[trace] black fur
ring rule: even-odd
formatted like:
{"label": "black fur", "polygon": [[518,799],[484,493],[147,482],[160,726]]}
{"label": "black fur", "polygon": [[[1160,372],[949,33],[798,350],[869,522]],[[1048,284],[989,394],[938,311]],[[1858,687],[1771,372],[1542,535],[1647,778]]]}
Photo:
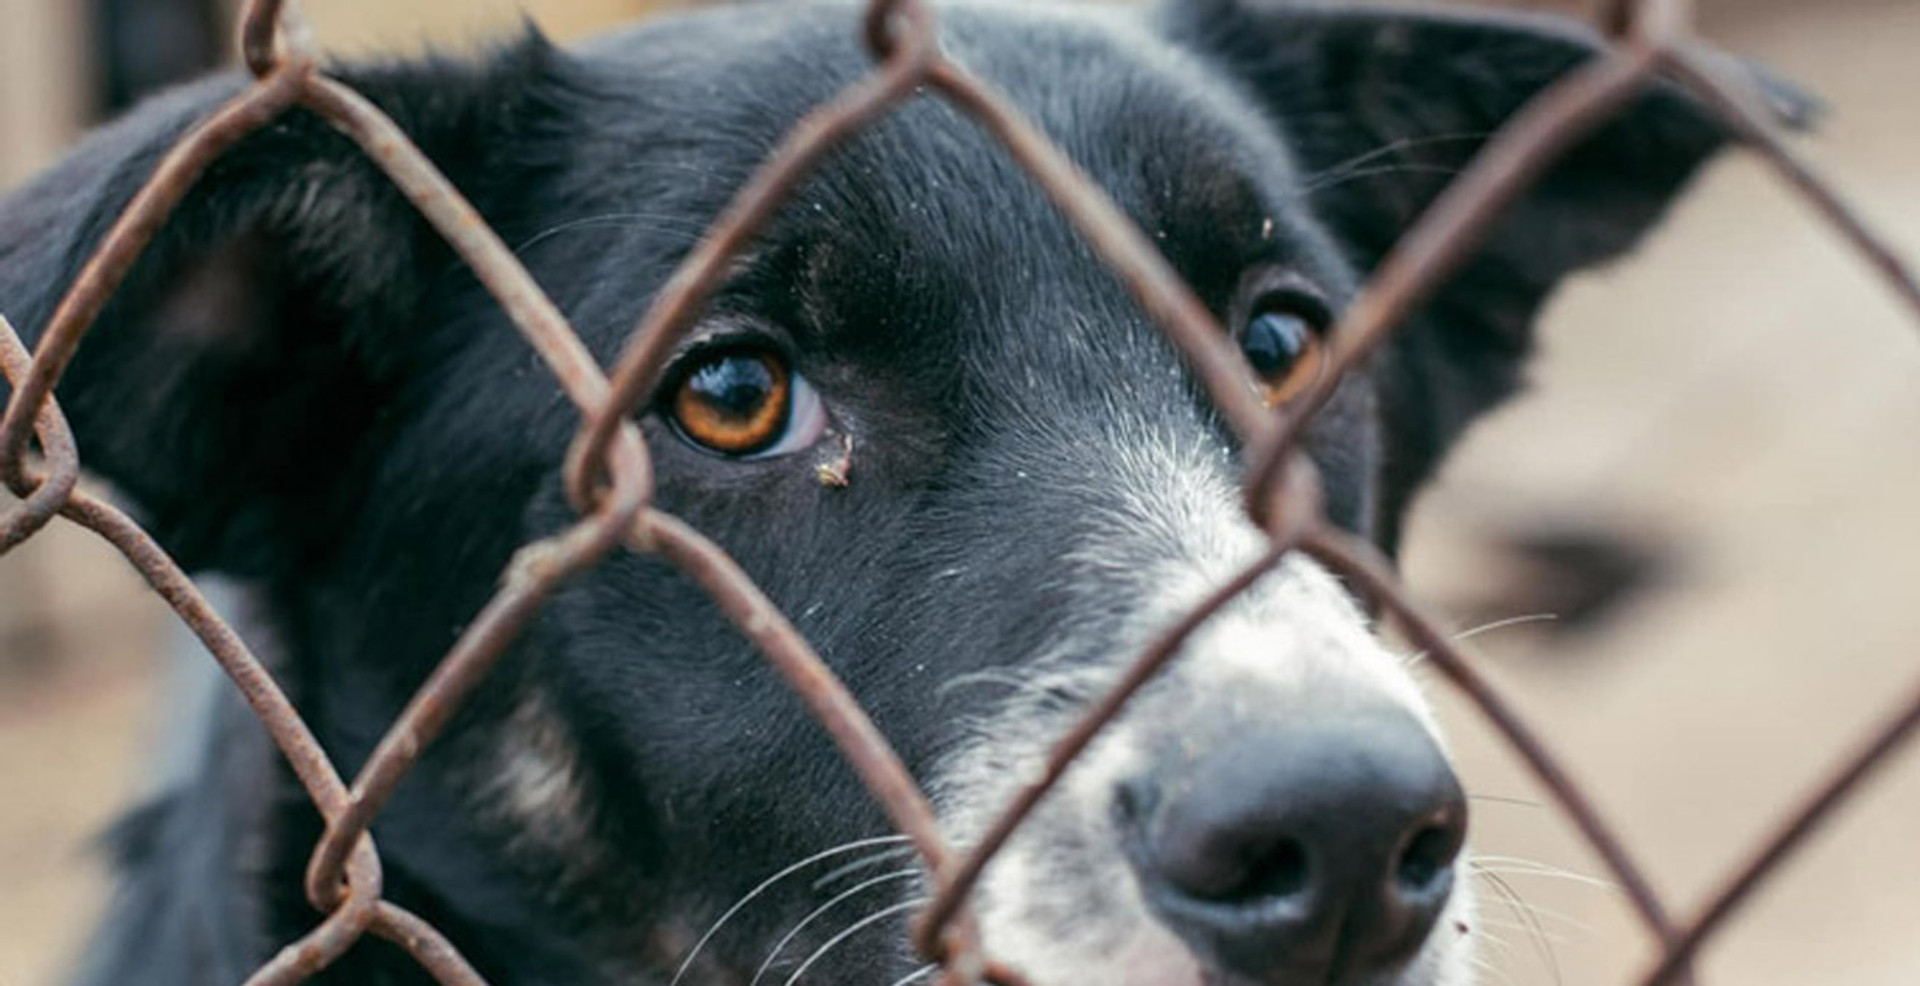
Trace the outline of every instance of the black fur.
{"label": "black fur", "polygon": [[[241,575],[257,586],[286,682],[335,761],[350,773],[488,594],[512,549],[569,521],[557,470],[577,416],[474,279],[366,160],[322,122],[297,110],[216,163],[107,310],[59,391],[90,466],[120,487],[184,564]],[[1167,343],[1007,156],[952,109],[921,99],[829,157],[722,291],[710,322],[743,327],[792,352],[852,448],[850,487],[822,486],[810,454],[740,464],[694,451],[648,413],[662,502],[731,550],[847,680],[917,772],[930,768],[983,697],[938,691],[954,674],[1018,662],[1052,639],[1063,561],[1111,495],[1116,446],[1145,430],[1235,453]],[[695,935],[760,878],[821,848],[886,830],[880,814],[799,703],[700,593],[655,560],[622,556],[566,586],[446,739],[434,746],[376,827],[393,897],[441,926],[495,984],[665,983]],[[1584,36],[1541,22],[1209,1],[1158,14],[955,8],[942,21],[952,56],[1003,88],[1144,227],[1223,318],[1249,265],[1275,264],[1316,285],[1336,307],[1502,118],[1592,51]],[[568,53],[533,37],[476,62],[436,60],[340,71],[399,121],[505,236],[603,359],[610,358],[678,258],[801,113],[869,69],[852,6],[780,5],[687,14]],[[1686,101],[1660,91],[1580,148],[1508,221],[1370,373],[1348,384],[1312,436],[1337,520],[1391,545],[1410,496],[1463,426],[1514,388],[1535,312],[1562,276],[1627,249],[1723,137]],[[199,777],[145,809],[124,828],[122,904],[86,962],[88,983],[229,984],[316,921],[298,889],[318,821],[243,712],[224,709]],[[32,336],[111,219],[172,140],[243,83],[227,76],[165,95],[85,142],[64,164],[0,202],[0,309]],[[495,805],[503,743],[547,743],[581,763],[565,812],[536,825]],[[752,970],[773,936],[816,903],[803,881],[785,886],[714,945],[703,983]],[[872,934],[836,953],[818,981],[886,985],[901,976],[897,938]],[[388,945],[362,944],[321,982],[398,985],[426,980]]]}

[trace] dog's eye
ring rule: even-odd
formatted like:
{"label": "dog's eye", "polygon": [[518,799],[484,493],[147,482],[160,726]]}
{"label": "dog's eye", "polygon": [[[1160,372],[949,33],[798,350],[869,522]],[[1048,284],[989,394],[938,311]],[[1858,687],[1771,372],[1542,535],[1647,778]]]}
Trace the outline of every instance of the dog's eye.
{"label": "dog's eye", "polygon": [[1268,406],[1279,406],[1302,394],[1317,380],[1325,366],[1325,355],[1321,328],[1325,320],[1302,304],[1282,300],[1264,304],[1252,314],[1241,338],[1242,351],[1262,380]]}
{"label": "dog's eye", "polygon": [[675,379],[665,410],[679,433],[696,446],[729,457],[764,457],[793,452],[812,444],[824,432],[826,420],[817,392],[777,353],[763,348],[737,347],[701,355]]}

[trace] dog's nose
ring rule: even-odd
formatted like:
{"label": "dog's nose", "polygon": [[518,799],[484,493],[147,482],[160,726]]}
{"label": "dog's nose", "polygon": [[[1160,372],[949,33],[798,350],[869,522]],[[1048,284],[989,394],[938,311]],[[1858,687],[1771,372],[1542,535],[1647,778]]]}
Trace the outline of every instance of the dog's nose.
{"label": "dog's nose", "polygon": [[1181,754],[1122,787],[1115,804],[1141,884],[1161,919],[1207,962],[1255,981],[1344,982],[1401,965],[1419,949],[1448,899],[1466,827],[1466,802],[1459,784],[1427,729],[1402,712],[1374,712],[1291,721],[1239,731],[1195,756]]}

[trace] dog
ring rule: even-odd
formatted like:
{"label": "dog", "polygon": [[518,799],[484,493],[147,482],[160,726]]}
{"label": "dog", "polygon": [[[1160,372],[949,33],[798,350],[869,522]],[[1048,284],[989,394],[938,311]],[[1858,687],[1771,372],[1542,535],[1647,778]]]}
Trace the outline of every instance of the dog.
{"label": "dog", "polygon": [[[968,846],[1156,632],[1263,548],[1236,503],[1240,453],[1187,367],[1118,280],[997,144],[951,106],[920,97],[831,153],[744,256],[637,420],[657,455],[658,501],[731,551],[846,681],[931,795],[948,836]],[[477,281],[361,153],[316,117],[295,110],[216,161],[111,301],[58,391],[84,453],[183,565],[250,585],[253,633],[334,761],[351,773],[484,600],[514,549],[573,520],[560,476],[577,415]],[[439,926],[495,986],[907,984],[936,976],[906,943],[926,875],[797,698],[703,593],[657,558],[621,555],[566,583],[376,822],[390,897]],[[1293,556],[1205,627],[1086,753],[985,873],[973,903],[989,950],[1040,986],[1462,986],[1473,981],[1475,910],[1464,876],[1468,803],[1416,684],[1340,581]],[[1268,404],[1285,408],[1325,369],[1327,331],[1392,244],[1517,107],[1599,50],[1583,29],[1540,17],[1287,2],[1204,0],[1152,9],[974,3],[940,8],[942,46],[1002,91],[1118,202],[1235,337]],[[569,51],[529,34],[484,56],[341,66],[341,76],[392,114],[503,235],[605,362],[703,230],[797,119],[872,68],[855,3],[723,6],[661,18]],[[1627,252],[1730,135],[1678,91],[1655,87],[1582,141],[1493,227],[1484,244],[1376,358],[1340,385],[1307,436],[1331,522],[1393,552],[1409,502],[1465,427],[1518,388],[1536,316],[1563,278]],[[116,830],[119,896],[81,968],[82,984],[233,984],[316,922],[300,878],[322,824],[237,697],[202,718],[197,765]],[[0,308],[30,336],[161,153],[246,80],[231,74],[163,94],[91,137],[51,172],[0,201]],[[314,981],[325,984],[427,983],[398,949],[367,941]]]}

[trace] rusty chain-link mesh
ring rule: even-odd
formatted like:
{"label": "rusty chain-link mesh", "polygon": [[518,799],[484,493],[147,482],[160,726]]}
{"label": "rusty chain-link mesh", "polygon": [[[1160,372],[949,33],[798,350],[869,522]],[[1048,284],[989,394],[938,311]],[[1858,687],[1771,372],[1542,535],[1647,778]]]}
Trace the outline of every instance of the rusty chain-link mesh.
{"label": "rusty chain-link mesh", "polygon": [[[1341,378],[1472,252],[1492,221],[1559,156],[1658,78],[1690,91],[1846,237],[1920,317],[1920,280],[1780,139],[1758,94],[1722,76],[1723,58],[1696,41],[1686,0],[1607,0],[1599,16],[1608,52],[1561,79],[1514,116],[1391,251],[1332,334],[1331,371],[1291,409],[1270,412],[1252,393],[1241,357],[1197,298],[1111,200],[995,91],[940,54],[935,19],[926,0],[871,0],[864,25],[876,69],[798,123],[662,288],[610,375],[601,370],[559,311],[474,209],[391,120],[360,95],[317,69],[315,49],[289,0],[249,0],[242,15],[241,50],[257,82],[191,131],[166,155],[65,294],[33,354],[0,319],[0,367],[15,389],[0,426],[0,477],[24,501],[0,518],[0,555],[62,515],[108,539],[194,631],[244,695],[327,822],[308,868],[305,893],[326,918],[249,977],[254,986],[305,982],[370,933],[398,944],[446,986],[483,986],[483,980],[434,927],[382,898],[382,864],[368,830],[397,785],[560,582],[621,548],[663,556],[704,588],[800,694],[930,870],[937,893],[914,924],[914,944],[950,984],[1024,984],[979,938],[966,902],[983,868],[1079,752],[1201,624],[1293,550],[1312,556],[1367,594],[1510,741],[1598,853],[1660,947],[1642,986],[1686,981],[1694,955],[1780,863],[1920,726],[1920,693],[1818,787],[1694,915],[1676,921],[1582,789],[1478,673],[1458,642],[1412,604],[1371,547],[1331,527],[1320,512],[1318,480],[1297,445],[1302,429]],[[977,846],[962,857],[942,838],[927,799],[851,694],[733,560],[699,532],[653,507],[649,451],[628,416],[648,396],[675,341],[691,326],[734,258],[828,150],[922,91],[948,101],[990,133],[1072,221],[1191,363],[1227,423],[1249,450],[1245,508],[1270,537],[1270,550],[1157,638],[1126,675],[1054,748],[1043,776],[1024,789]],[[297,105],[323,117],[354,139],[463,258],[550,368],[585,419],[566,460],[567,488],[581,519],[565,532],[521,548],[495,594],[409,704],[349,786],[267,670],[154,540],[118,509],[76,488],[80,464],[72,435],[51,393],[88,327],[160,226],[213,158]]]}

